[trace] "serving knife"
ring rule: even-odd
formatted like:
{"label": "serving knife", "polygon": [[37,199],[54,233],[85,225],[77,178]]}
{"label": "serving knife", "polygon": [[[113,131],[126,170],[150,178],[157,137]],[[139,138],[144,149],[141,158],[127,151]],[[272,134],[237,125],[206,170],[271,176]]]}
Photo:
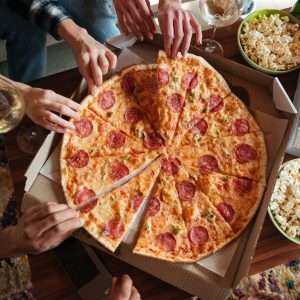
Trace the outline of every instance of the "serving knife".
{"label": "serving knife", "polygon": [[131,179],[139,174],[151,164],[161,156],[161,154],[160,154],[155,157],[156,158],[151,159],[145,163],[142,167],[134,171],[128,175],[122,178],[108,187],[103,190],[95,195],[91,197],[84,202],[79,205],[79,206],[74,209],[77,211],[79,211],[83,209],[91,203],[100,197],[110,192],[121,185],[125,184],[126,183]]}

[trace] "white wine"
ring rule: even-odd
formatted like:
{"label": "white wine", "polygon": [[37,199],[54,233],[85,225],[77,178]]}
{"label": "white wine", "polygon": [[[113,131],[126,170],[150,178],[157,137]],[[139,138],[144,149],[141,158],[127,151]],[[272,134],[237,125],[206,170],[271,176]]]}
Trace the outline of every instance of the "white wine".
{"label": "white wine", "polygon": [[212,0],[202,1],[200,0],[200,10],[201,18],[208,23],[208,24],[218,28],[227,26],[231,25],[237,21],[241,14],[241,8],[236,1],[228,0]]}
{"label": "white wine", "polygon": [[11,130],[19,124],[25,113],[25,105],[24,100],[20,92],[11,84],[5,80],[0,78],[0,133],[5,133]]}

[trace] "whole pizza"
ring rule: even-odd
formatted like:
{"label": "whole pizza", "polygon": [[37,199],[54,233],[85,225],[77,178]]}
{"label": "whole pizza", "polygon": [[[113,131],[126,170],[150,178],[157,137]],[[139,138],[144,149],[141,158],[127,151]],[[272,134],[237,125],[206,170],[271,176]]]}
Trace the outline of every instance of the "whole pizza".
{"label": "whole pizza", "polygon": [[[98,198],[80,211],[80,215],[85,221],[84,228],[100,243],[110,250],[114,252],[125,236],[145,200],[149,198],[141,230],[134,249],[134,253],[174,262],[194,262],[218,250],[238,236],[248,224],[259,206],[265,186],[267,157],[264,136],[257,123],[241,100],[233,94],[223,77],[201,57],[189,54],[172,59],[168,58],[164,52],[160,50],[157,65],[136,65],[128,68],[117,74],[102,84],[97,96],[88,96],[82,101],[83,109],[80,120],[71,120],[75,126],[75,130],[64,135],[61,156],[61,164],[62,184],[68,205],[74,208],[136,170],[142,169],[127,182]],[[147,168],[140,168],[150,161],[154,161]]]}

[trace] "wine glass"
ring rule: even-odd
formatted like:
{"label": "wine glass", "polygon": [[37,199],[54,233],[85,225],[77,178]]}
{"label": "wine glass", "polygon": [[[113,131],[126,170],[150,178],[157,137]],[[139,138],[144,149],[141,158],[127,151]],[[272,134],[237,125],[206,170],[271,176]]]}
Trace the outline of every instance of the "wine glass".
{"label": "wine glass", "polygon": [[19,90],[8,81],[0,77],[0,133],[5,133],[11,130],[16,127],[20,123],[25,113],[25,105],[24,100]]}
{"label": "wine glass", "polygon": [[232,25],[234,23],[239,19],[243,12],[245,6],[249,4],[253,0],[200,0],[200,15],[203,20],[213,27],[213,31],[211,39],[203,39],[202,43],[203,44],[199,46],[206,51],[212,54],[223,55],[223,48],[221,44],[214,39],[216,30],[218,28]]}

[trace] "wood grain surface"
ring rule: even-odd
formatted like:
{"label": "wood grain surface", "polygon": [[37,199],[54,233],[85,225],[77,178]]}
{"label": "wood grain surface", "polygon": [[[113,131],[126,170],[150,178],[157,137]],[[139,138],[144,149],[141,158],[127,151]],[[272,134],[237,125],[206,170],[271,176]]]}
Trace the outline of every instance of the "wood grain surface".
{"label": "wood grain surface", "polygon": [[[37,298],[45,300],[60,299],[79,299],[63,272],[56,261],[51,251],[38,255],[30,256],[30,261],[32,273],[32,279]],[[282,236],[272,224],[268,217],[266,217],[253,259],[249,273],[250,275],[287,262],[300,256],[300,247],[286,239]],[[184,299],[188,297],[188,294],[152,276],[114,258],[108,254],[98,253],[100,257],[110,272],[114,275],[129,274],[133,279],[136,286],[141,293],[143,299]],[[16,144],[16,140],[17,128],[6,135],[7,151],[10,163],[16,195],[20,203],[23,194],[25,179],[24,174],[33,157],[23,153],[19,150]],[[79,84],[81,77],[77,69],[74,69],[32,82],[32,86],[41,87],[53,90],[65,96],[70,96],[75,87]],[[225,56],[239,63],[246,64],[239,52],[236,40],[236,33],[239,23],[237,23],[229,27],[217,30],[216,39],[223,45]],[[298,75],[298,71],[292,73],[280,76],[280,80],[291,98],[293,99]],[[205,37],[210,36],[211,32],[207,31],[203,33]]]}

